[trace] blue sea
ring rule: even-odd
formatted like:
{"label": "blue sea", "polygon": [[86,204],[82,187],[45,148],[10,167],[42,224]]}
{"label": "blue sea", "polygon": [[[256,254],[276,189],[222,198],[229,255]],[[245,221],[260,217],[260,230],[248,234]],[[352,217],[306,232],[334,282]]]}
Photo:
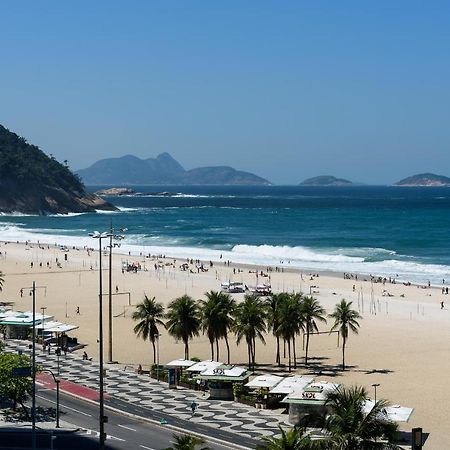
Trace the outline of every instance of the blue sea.
{"label": "blue sea", "polygon": [[[28,240],[69,245],[94,245],[87,233],[96,230],[108,230],[111,219],[115,228],[129,228],[121,250],[126,252],[197,258],[216,261],[221,259],[236,262],[297,268],[307,271],[323,271],[346,272],[394,277],[400,280],[422,283],[442,284],[443,279],[450,280],[450,188],[424,188],[367,186],[333,187],[268,186],[254,187],[223,187],[140,186],[134,188],[140,195],[107,198],[119,208],[119,212],[46,216],[4,215],[0,217],[0,240]],[[171,196],[157,195],[162,191],[171,192]]]}

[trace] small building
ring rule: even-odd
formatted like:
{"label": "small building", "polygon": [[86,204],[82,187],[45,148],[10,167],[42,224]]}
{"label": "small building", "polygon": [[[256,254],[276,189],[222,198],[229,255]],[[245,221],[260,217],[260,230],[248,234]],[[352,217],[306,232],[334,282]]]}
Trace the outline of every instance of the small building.
{"label": "small building", "polygon": [[285,379],[281,376],[273,375],[260,375],[255,377],[249,382],[245,386],[251,389],[264,389],[268,391],[276,386]]}
{"label": "small building", "polygon": [[299,425],[305,416],[310,414],[319,415],[325,417],[328,412],[328,408],[325,404],[328,393],[333,391],[341,385],[323,381],[318,382],[312,382],[301,389],[293,392],[285,397],[281,402],[289,404],[289,422],[293,425]]}
{"label": "small building", "polygon": [[233,383],[246,383],[251,373],[246,368],[224,364],[215,368],[211,368],[207,369],[195,377],[196,379],[203,380],[208,384],[211,399],[226,400],[233,400],[234,397],[233,392]]}
{"label": "small building", "polygon": [[[26,312],[6,310],[6,311],[0,312],[0,325],[4,325],[6,329],[5,333],[7,338],[27,339],[30,334],[30,330],[33,326],[33,313],[28,311]],[[34,323],[35,327],[44,322],[52,320],[54,316],[36,313]]]}
{"label": "small building", "polygon": [[178,384],[180,380],[181,375],[184,369],[186,369],[196,364],[196,361],[188,360],[180,358],[167,363],[165,366],[168,370],[168,374],[169,388],[173,388],[176,389]]}

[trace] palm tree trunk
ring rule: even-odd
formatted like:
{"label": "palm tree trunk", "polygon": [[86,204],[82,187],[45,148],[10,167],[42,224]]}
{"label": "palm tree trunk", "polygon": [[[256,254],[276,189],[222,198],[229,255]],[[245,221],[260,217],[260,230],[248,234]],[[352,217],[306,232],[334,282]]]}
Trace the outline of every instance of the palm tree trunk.
{"label": "palm tree trunk", "polygon": [[309,365],[308,364],[308,354],[309,342],[310,334],[308,328],[306,331],[306,340],[305,357],[305,366]]}
{"label": "palm tree trunk", "polygon": [[254,337],[253,340],[253,354],[252,352],[253,360],[253,368],[255,368],[256,358],[256,341]]}
{"label": "palm tree trunk", "polygon": [[279,367],[281,363],[280,354],[280,341],[279,336],[276,336],[276,346],[277,344],[276,353],[276,363]]}
{"label": "palm tree trunk", "polygon": [[211,354],[211,360],[214,360],[214,349],[213,340],[210,340]]}
{"label": "palm tree trunk", "polygon": [[185,359],[188,360],[189,358],[189,341],[187,340],[185,340]]}
{"label": "palm tree trunk", "polygon": [[283,354],[283,358],[286,358],[286,339],[282,340],[284,341]]}
{"label": "palm tree trunk", "polygon": [[156,362],[156,349],[155,342],[156,341],[152,340],[153,352],[153,363],[155,366]]}
{"label": "palm tree trunk", "polygon": [[227,363],[230,364],[230,351],[228,339],[227,335],[226,333],[224,337],[225,341],[227,350]]}
{"label": "palm tree trunk", "polygon": [[[288,347],[288,362],[289,372],[291,372],[291,351],[290,340],[287,341]],[[286,339],[285,342],[286,344]]]}
{"label": "palm tree trunk", "polygon": [[216,357],[218,362],[220,358],[219,353],[219,342],[217,338],[216,339]]}
{"label": "palm tree trunk", "polygon": [[292,339],[293,339],[293,349],[294,365],[294,369],[298,368],[297,367],[297,363],[296,350],[296,345],[295,334]]}
{"label": "palm tree trunk", "polygon": [[345,351],[346,339],[347,338],[343,337],[342,355],[342,368],[344,372],[345,370]]}
{"label": "palm tree trunk", "polygon": [[249,342],[247,342],[248,354],[248,365],[250,371],[251,369],[251,343]]}

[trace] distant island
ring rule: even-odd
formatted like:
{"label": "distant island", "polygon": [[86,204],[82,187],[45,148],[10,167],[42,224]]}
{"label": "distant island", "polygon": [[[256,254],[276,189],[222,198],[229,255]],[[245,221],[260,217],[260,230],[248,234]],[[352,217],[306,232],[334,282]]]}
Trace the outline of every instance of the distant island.
{"label": "distant island", "polygon": [[311,178],[309,178],[300,183],[301,186],[348,186],[354,184],[350,181],[332,176],[326,175],[318,176]]}
{"label": "distant island", "polygon": [[115,210],[115,207],[98,196],[87,192],[83,184],[77,176],[72,173],[66,164],[61,164],[52,156],[48,156],[36,146],[30,144],[23,138],[0,125],[0,212],[9,213],[48,214],[78,212],[95,212],[95,210]]}
{"label": "distant island", "polygon": [[185,170],[169,153],[162,153],[155,158],[141,159],[132,155],[128,155],[117,158],[109,158],[98,161],[89,167],[76,172],[81,178],[85,184],[93,186],[98,185],[121,185],[125,186],[136,185],[271,185],[269,181],[251,173],[237,170],[231,167],[223,166],[202,167],[189,170]]}
{"label": "distant island", "polygon": [[441,187],[450,186],[450,178],[445,176],[428,173],[424,173],[411,176],[401,180],[393,185],[400,186],[414,186],[421,187],[419,186]]}

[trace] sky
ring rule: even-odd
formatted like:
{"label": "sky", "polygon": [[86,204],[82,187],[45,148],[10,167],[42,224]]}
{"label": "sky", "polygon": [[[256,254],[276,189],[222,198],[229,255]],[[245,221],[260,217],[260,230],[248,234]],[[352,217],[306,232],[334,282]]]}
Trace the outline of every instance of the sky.
{"label": "sky", "polygon": [[146,159],[167,151],[187,169],[201,166],[226,165],[252,172],[277,184],[296,184],[308,177],[326,174],[370,184],[389,184],[414,173],[431,172],[450,176],[450,2],[446,1],[286,1],[188,1],[85,0],[71,1],[1,0],[0,26],[0,123],[60,160],[68,160],[72,170],[85,168],[99,159],[133,154]]}

